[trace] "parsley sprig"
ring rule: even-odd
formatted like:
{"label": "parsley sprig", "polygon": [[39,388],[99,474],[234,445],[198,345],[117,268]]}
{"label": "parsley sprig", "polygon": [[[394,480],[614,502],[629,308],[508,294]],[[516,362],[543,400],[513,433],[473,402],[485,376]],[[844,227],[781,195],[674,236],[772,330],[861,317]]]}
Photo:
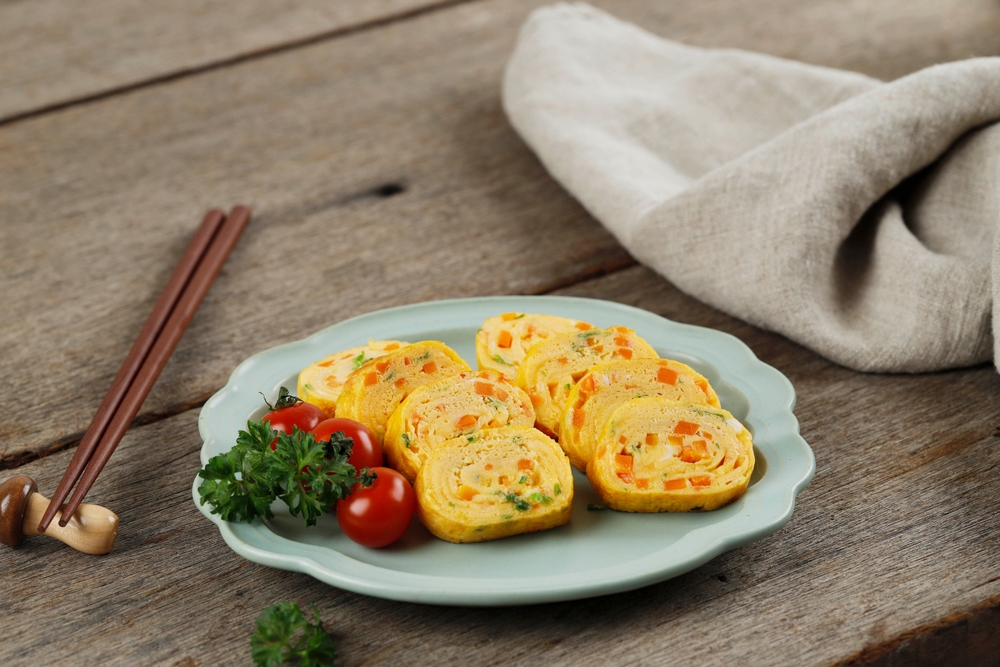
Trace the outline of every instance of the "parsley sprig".
{"label": "parsley sprig", "polygon": [[[251,522],[256,518],[272,519],[271,505],[277,498],[286,503],[292,516],[302,515],[307,526],[315,525],[318,518],[339,499],[345,498],[356,482],[369,487],[376,477],[368,468],[358,472],[347,460],[353,448],[353,440],[341,432],[335,432],[328,441],[320,442],[310,433],[295,429],[292,434],[275,431],[267,422],[248,421],[247,430],[239,432],[236,445],[229,451],[211,458],[199,474],[203,481],[199,487],[201,504],[210,503],[213,512],[227,521]],[[275,442],[275,451],[271,450],[271,442]]]}
{"label": "parsley sprig", "polygon": [[309,622],[300,608],[293,602],[280,602],[265,609],[256,621],[257,630],[251,638],[251,657],[257,667],[276,667],[284,664],[308,667],[329,667],[335,664],[335,648],[332,639],[323,627],[318,610],[313,606],[314,624]]}

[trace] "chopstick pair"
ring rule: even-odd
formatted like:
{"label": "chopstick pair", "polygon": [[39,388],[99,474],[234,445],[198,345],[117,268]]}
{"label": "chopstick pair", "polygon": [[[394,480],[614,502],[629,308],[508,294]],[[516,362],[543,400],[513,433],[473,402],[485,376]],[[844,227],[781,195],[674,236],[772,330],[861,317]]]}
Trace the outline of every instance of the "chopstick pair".
{"label": "chopstick pair", "polygon": [[[218,208],[209,211],[182,256],[83,437],[38,526],[39,532],[44,532],[60,509],[63,509],[58,525],[65,526],[91,487],[131,424],[204,297],[249,220],[251,213],[247,207],[237,204],[227,217]],[[65,507],[61,507],[72,489],[72,493]]]}

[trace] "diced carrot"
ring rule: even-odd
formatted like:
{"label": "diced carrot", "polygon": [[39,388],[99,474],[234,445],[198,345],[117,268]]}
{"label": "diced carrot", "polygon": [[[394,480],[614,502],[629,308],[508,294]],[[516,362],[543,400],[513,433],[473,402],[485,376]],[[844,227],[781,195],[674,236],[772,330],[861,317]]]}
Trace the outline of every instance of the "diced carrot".
{"label": "diced carrot", "polygon": [[422,366],[422,372],[427,373],[434,373],[437,369],[436,363],[432,361],[428,362]]}
{"label": "diced carrot", "polygon": [[572,421],[573,426],[578,428],[583,426],[585,422],[585,410],[576,409],[573,414]]}
{"label": "diced carrot", "polygon": [[487,463],[484,465],[484,469],[487,471],[489,471],[493,469],[493,464],[491,463]]}
{"label": "diced carrot", "polygon": [[702,456],[695,451],[690,445],[684,445],[681,453],[678,458],[683,461],[689,463],[694,463],[701,460]]}
{"label": "diced carrot", "polygon": [[709,392],[709,386],[707,381],[701,380],[696,380],[695,385],[703,391],[707,396]]}
{"label": "diced carrot", "polygon": [[577,322],[576,327],[581,330],[588,330],[593,328],[593,326],[588,323],[584,322]]}
{"label": "diced carrot", "polygon": [[533,405],[536,407],[540,406],[544,402],[541,396],[534,392],[530,392],[529,396]]}
{"label": "diced carrot", "polygon": [[659,441],[657,433],[647,433],[645,439],[645,443],[648,445],[657,445]]}
{"label": "diced carrot", "polygon": [[510,321],[518,318],[518,313],[514,312],[510,312],[506,313],[502,313],[501,317],[503,321]]}
{"label": "diced carrot", "polygon": [[495,392],[496,397],[502,401],[506,401],[509,397],[508,393],[502,389],[497,389]]}
{"label": "diced carrot", "polygon": [[699,434],[697,434],[709,441],[713,441],[713,436],[711,432],[709,431],[704,430],[700,431]]}
{"label": "diced carrot", "polygon": [[498,478],[498,483],[503,486],[507,486],[509,482],[507,476],[501,474]]}
{"label": "diced carrot", "polygon": [[613,331],[620,334],[628,334],[630,330],[626,327],[621,326],[617,326],[610,329]]}
{"label": "diced carrot", "polygon": [[595,388],[595,383],[593,375],[588,375],[581,380],[580,385],[581,391],[593,392]]}
{"label": "diced carrot", "polygon": [[526,328],[526,333],[529,337],[530,336],[536,332],[537,328],[534,324],[529,324]]}
{"label": "diced carrot", "polygon": [[649,478],[641,478],[635,480],[635,485],[637,489],[649,489]]}
{"label": "diced carrot", "polygon": [[480,382],[478,381],[474,383],[475,394],[485,396],[493,396],[493,387],[490,383],[486,382]]}
{"label": "diced carrot", "polygon": [[675,385],[679,374],[674,370],[668,368],[660,367],[657,372],[657,381],[671,385]]}
{"label": "diced carrot", "polygon": [[[488,379],[490,376],[490,372],[486,370],[485,370],[478,372],[478,377],[485,379]],[[466,374],[461,374],[462,378],[466,377]]]}
{"label": "diced carrot", "polygon": [[621,435],[619,439],[619,443],[621,444],[625,444],[627,443],[627,439],[625,435]]}
{"label": "diced carrot", "polygon": [[518,470],[524,471],[531,470],[533,466],[532,462],[528,459],[519,459],[517,466]]}
{"label": "diced carrot", "polygon": [[604,352],[604,346],[603,344],[599,344],[594,346],[594,351],[599,354]]}
{"label": "diced carrot", "polygon": [[458,428],[466,428],[475,425],[477,421],[476,417],[467,414],[463,416],[458,420],[457,425]]}
{"label": "diced carrot", "polygon": [[616,454],[614,459],[615,469],[617,473],[632,472],[633,468],[633,457],[629,455]]}
{"label": "diced carrot", "polygon": [[394,386],[398,388],[402,388],[405,386],[406,382],[406,378],[402,377],[398,379],[394,382]]}
{"label": "diced carrot", "polygon": [[632,359],[633,355],[633,351],[631,349],[622,347],[618,349],[617,353],[624,359],[628,360]]}
{"label": "diced carrot", "polygon": [[708,475],[700,475],[698,476],[692,476],[690,479],[692,486],[699,487],[711,486],[711,477]]}
{"label": "diced carrot", "polygon": [[365,386],[370,386],[376,384],[378,381],[378,374],[375,372],[370,372],[366,374],[364,381]]}
{"label": "diced carrot", "polygon": [[683,489],[687,487],[687,480],[683,478],[676,479],[664,480],[663,483],[664,490],[678,490]]}
{"label": "diced carrot", "polygon": [[695,435],[698,431],[698,424],[681,420],[677,422],[673,431],[674,434],[685,435]]}
{"label": "diced carrot", "polygon": [[380,373],[385,373],[390,363],[387,359],[382,361],[376,362],[375,369]]}
{"label": "diced carrot", "polygon": [[618,473],[618,477],[625,483],[630,484],[634,482],[634,478],[632,474],[628,473]]}
{"label": "diced carrot", "polygon": [[338,361],[339,360],[334,360],[326,362],[318,363],[316,365],[320,367],[328,367],[332,365]]}
{"label": "diced carrot", "polygon": [[673,435],[668,435],[668,444],[675,446],[683,446],[685,441],[683,436]]}
{"label": "diced carrot", "polygon": [[511,348],[513,338],[510,332],[506,330],[501,330],[499,334],[497,343],[498,347],[503,348]]}
{"label": "diced carrot", "polygon": [[618,345],[622,347],[629,347],[629,340],[623,336],[614,336],[614,344]]}
{"label": "diced carrot", "polygon": [[407,357],[406,356],[403,360],[403,362],[404,366],[408,366],[411,364],[411,360]]}
{"label": "diced carrot", "polygon": [[392,351],[397,349],[401,346],[397,343],[391,343],[385,347],[385,351]]}
{"label": "diced carrot", "polygon": [[475,489],[465,485],[461,485],[458,490],[457,495],[462,500],[470,501],[474,498],[477,493]]}
{"label": "diced carrot", "polygon": [[704,458],[707,454],[707,444],[705,440],[697,440],[692,443],[692,447],[698,454],[700,458]]}
{"label": "diced carrot", "polygon": [[560,356],[557,360],[560,364],[564,365],[568,364],[569,359],[565,356]]}

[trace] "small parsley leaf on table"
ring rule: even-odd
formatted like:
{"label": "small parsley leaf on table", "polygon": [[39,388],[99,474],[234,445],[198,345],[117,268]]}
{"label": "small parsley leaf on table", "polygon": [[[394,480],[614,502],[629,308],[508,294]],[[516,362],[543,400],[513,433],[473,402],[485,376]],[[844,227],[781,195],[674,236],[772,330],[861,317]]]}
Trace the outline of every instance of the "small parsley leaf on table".
{"label": "small parsley leaf on table", "polygon": [[335,648],[332,639],[323,627],[318,610],[313,606],[314,623],[310,623],[298,605],[293,602],[280,602],[265,609],[256,621],[257,630],[251,637],[251,657],[257,667],[276,667],[280,665],[300,665],[304,667],[333,667],[335,658]]}

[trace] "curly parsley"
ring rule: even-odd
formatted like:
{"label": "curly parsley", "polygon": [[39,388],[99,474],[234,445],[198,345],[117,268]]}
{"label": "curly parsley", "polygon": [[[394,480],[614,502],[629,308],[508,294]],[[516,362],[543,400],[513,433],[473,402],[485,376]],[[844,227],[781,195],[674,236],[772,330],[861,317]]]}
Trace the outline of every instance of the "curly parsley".
{"label": "curly parsley", "polygon": [[298,605],[293,602],[280,602],[266,608],[256,621],[257,630],[250,639],[252,660],[259,667],[276,667],[280,665],[300,665],[304,667],[333,667],[336,655],[333,640],[323,627],[318,610],[313,606],[314,623],[310,623]]}

